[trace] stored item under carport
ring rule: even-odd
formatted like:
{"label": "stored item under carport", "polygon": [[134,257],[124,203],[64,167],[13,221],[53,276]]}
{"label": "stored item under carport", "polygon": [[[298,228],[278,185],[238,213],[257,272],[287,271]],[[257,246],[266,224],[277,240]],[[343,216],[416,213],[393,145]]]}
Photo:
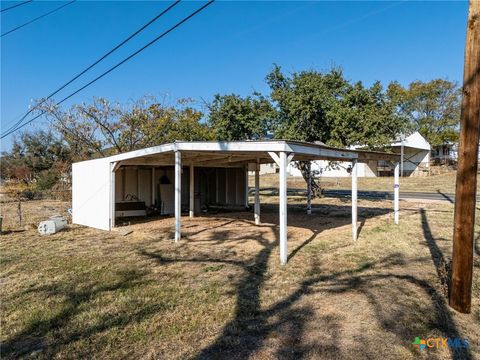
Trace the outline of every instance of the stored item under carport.
{"label": "stored item under carport", "polygon": [[115,204],[115,217],[126,217],[145,216],[147,215],[146,210],[146,206],[144,201],[120,201]]}

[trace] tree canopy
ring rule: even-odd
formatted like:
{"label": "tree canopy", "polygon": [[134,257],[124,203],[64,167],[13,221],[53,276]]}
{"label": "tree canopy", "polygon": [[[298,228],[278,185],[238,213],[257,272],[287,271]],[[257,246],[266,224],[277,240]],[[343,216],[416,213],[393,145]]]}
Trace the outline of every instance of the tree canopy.
{"label": "tree canopy", "polygon": [[52,127],[56,130],[75,152],[80,157],[105,156],[160,144],[177,140],[184,140],[188,141],[213,139],[206,123],[201,122],[203,114],[191,106],[191,100],[180,99],[174,107],[161,104],[154,98],[145,97],[126,108],[117,103],[112,103],[102,98],[96,98],[89,104],[76,105],[69,109],[64,109],[51,103],[45,102],[39,107],[39,111],[45,111],[47,118],[51,121]]}
{"label": "tree canopy", "polygon": [[399,113],[408,119],[411,131],[418,131],[433,146],[441,145],[448,142],[456,142],[458,138],[461,98],[461,91],[456,83],[443,79],[435,79],[427,82],[417,81],[410,83],[408,87],[403,87],[397,82],[390,84],[388,90],[389,96],[395,101]]}
{"label": "tree canopy", "polygon": [[12,146],[12,150],[8,153],[3,153],[0,161],[2,178],[13,178],[27,183],[36,180],[39,184],[39,188],[49,188],[54,185],[70,166],[72,155],[70,148],[57,136],[50,131],[38,130],[40,131],[22,133],[19,137],[15,139]]}
{"label": "tree canopy", "polygon": [[325,73],[312,70],[294,73],[289,76],[284,74],[279,66],[275,66],[266,79],[271,89],[271,97],[277,106],[278,114],[275,131],[275,137],[280,138],[308,141],[321,141],[328,144],[338,146],[363,145],[374,147],[385,145],[392,141],[406,126],[405,119],[395,111],[395,105],[384,90],[379,82],[374,83],[371,87],[367,88],[360,82],[352,84],[344,78],[342,70],[335,68]]}
{"label": "tree canopy", "polygon": [[215,132],[216,139],[226,141],[255,139],[264,138],[269,130],[272,120],[275,116],[275,112],[270,102],[264,97],[254,92],[253,96],[248,96],[244,98],[236,94],[224,95],[215,94],[213,102],[209,106],[209,123]]}
{"label": "tree canopy", "polygon": [[28,182],[36,182],[42,189],[49,188],[60,178],[68,177],[72,162],[134,150],[177,140],[213,140],[212,131],[206,123],[202,121],[203,113],[193,108],[190,100],[181,99],[174,105],[165,105],[152,98],[145,97],[127,107],[101,98],[94,99],[91,103],[76,105],[66,109],[59,106],[52,102],[39,102],[37,112],[43,112],[50,123],[49,131],[28,131],[21,134],[14,142],[11,151],[2,154],[2,178],[14,178]]}

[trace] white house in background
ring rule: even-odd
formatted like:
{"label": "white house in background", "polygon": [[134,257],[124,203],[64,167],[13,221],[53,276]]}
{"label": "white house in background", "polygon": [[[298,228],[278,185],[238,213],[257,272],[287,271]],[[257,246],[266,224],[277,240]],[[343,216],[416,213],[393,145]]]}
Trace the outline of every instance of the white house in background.
{"label": "white house in background", "polygon": [[[272,164],[261,164],[260,169],[260,175],[267,174],[273,174],[277,173],[279,169],[278,168],[275,163],[270,163]],[[289,175],[291,175],[290,172]]]}
{"label": "white house in background", "polygon": [[458,144],[451,142],[446,142],[444,144],[432,147],[431,154],[431,163],[437,165],[452,165],[457,163],[458,157]]}
{"label": "white house in background", "polygon": [[[428,176],[430,167],[430,154],[431,146],[420,133],[416,132],[402,140],[394,142],[385,148],[397,154],[401,154],[402,146],[404,155],[403,164],[403,176]],[[312,169],[320,172],[322,177],[350,177],[351,169],[351,162],[334,162],[326,160],[312,161]],[[371,160],[357,165],[357,173],[359,177],[368,177],[393,176],[394,167],[390,162],[382,160]],[[274,173],[278,170],[275,164],[266,164],[261,166],[261,174]],[[287,171],[290,176],[302,176],[294,162],[289,164]],[[355,147],[360,150],[363,147]]]}
{"label": "white house in background", "polygon": [[[403,145],[404,152],[403,163],[403,176],[426,176],[429,174],[430,166],[430,158],[431,146],[419,132],[415,132],[403,140],[391,144],[391,148],[395,153],[400,154]],[[402,170],[402,163],[401,168]]]}

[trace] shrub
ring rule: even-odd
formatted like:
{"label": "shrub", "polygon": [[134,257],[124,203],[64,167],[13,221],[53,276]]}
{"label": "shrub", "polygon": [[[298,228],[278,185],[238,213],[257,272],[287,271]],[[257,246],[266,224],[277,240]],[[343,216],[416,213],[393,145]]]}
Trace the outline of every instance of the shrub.
{"label": "shrub", "polygon": [[44,170],[39,174],[37,178],[36,185],[37,190],[38,190],[42,191],[51,189],[57,182],[58,180],[58,176],[54,171],[50,170]]}

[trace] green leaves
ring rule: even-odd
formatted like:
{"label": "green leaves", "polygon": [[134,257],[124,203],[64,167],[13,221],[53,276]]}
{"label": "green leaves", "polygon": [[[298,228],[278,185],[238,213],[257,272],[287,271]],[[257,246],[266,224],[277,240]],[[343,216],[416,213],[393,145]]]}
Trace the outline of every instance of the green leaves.
{"label": "green leaves", "polygon": [[202,120],[203,113],[193,108],[191,100],[181,98],[176,105],[163,105],[154,98],[144,97],[128,107],[100,98],[95,98],[91,103],[75,105],[69,109],[64,109],[49,101],[41,102],[36,111],[45,113],[52,126],[49,132],[40,131],[23,133],[14,143],[11,152],[2,154],[1,176],[20,179],[29,182],[36,180],[40,188],[47,189],[60,179],[69,177],[70,166],[72,162],[119,153],[175,141],[213,140],[213,132]]}
{"label": "green leaves", "polygon": [[118,123],[120,127],[120,139],[119,144],[123,151],[127,151],[161,144],[176,141],[188,141],[209,140],[213,138],[206,124],[201,122],[203,114],[191,107],[191,101],[183,99],[178,102],[177,106],[164,106],[157,102],[149,102],[135,106],[129,111],[124,112]]}
{"label": "green leaves", "polygon": [[145,97],[128,106],[114,103],[102,98],[96,98],[89,104],[80,104],[66,110],[44,103],[39,107],[39,111],[45,111],[54,128],[73,151],[77,160],[89,158],[93,156],[105,156],[175,141],[209,140],[214,139],[207,125],[201,121],[203,114],[192,107],[192,101],[187,99],[181,99],[174,105],[164,105],[152,97]]}
{"label": "green leaves", "polygon": [[257,139],[265,137],[272,121],[275,116],[275,112],[269,101],[264,97],[257,94],[243,98],[236,94],[226,95],[222,95],[216,94],[213,101],[209,106],[209,123],[215,132],[216,139],[225,141]]}
{"label": "green leaves", "polygon": [[406,125],[404,119],[396,113],[394,104],[384,91],[380,83],[376,82],[369,88],[365,88],[361,82],[352,84],[344,78],[341,69],[333,68],[329,72],[323,73],[313,70],[294,73],[289,76],[284,75],[276,65],[266,79],[271,89],[271,98],[277,104],[278,114],[275,130],[275,137],[280,138],[308,141],[320,141],[337,146],[364,145],[371,147],[377,147],[388,144]]}
{"label": "green leaves", "polygon": [[409,120],[410,128],[414,131],[419,131],[427,140],[433,146],[441,145],[450,142],[455,142],[458,138],[461,98],[461,92],[456,83],[443,79],[435,79],[428,82],[414,81],[406,88],[395,82],[391,84],[388,89],[389,95],[396,104],[399,114]]}

